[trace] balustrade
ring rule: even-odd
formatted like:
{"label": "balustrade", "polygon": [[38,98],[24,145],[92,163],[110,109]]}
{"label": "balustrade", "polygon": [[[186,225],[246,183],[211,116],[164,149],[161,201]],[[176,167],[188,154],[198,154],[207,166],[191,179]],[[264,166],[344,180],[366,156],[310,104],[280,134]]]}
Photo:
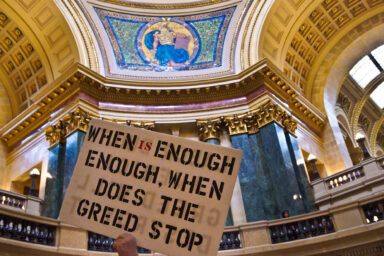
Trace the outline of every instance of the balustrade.
{"label": "balustrade", "polygon": [[0,190],[0,205],[10,206],[11,207],[23,210],[25,210],[25,206],[26,200],[24,197],[20,196],[19,196],[15,193],[7,192],[9,191]]}
{"label": "balustrade", "polygon": [[329,177],[325,179],[325,183],[326,181],[328,185],[328,189],[332,189],[343,185],[350,182],[358,179],[364,176],[366,176],[362,167],[359,167],[359,168],[351,170],[349,170],[340,174],[334,175]]}
{"label": "balustrade", "polygon": [[[350,241],[357,241],[362,244],[369,244],[377,241],[377,234],[384,232],[384,222],[380,222],[384,216],[384,192],[380,191],[364,198],[348,201],[344,204],[321,211],[276,220],[247,223],[233,227],[226,227],[219,245],[219,255],[235,254],[254,255],[259,253],[266,255],[270,252],[277,255],[291,255],[287,249],[294,246],[295,255],[305,255],[309,247],[318,254],[331,252],[335,250],[340,250],[350,245]],[[31,246],[21,245],[25,243],[34,244],[33,248],[37,254],[45,255],[57,251],[61,255],[73,255],[81,251],[91,255],[97,255],[103,252],[113,253],[113,239],[64,224],[58,221],[26,214],[7,207],[0,208],[0,251],[13,252],[15,246],[26,254]],[[139,247],[138,253],[155,255],[155,253]],[[369,230],[364,224],[369,223]],[[236,252],[231,252],[227,250],[236,250]],[[288,240],[292,243],[287,244]]]}
{"label": "balustrade", "polygon": [[384,199],[382,200],[381,200],[369,203],[362,206],[362,208],[364,212],[367,224],[376,223],[374,222],[382,221],[384,216]]}
{"label": "balustrade", "polygon": [[362,199],[370,195],[372,191],[377,192],[383,191],[384,187],[384,180],[382,163],[384,159],[382,156],[378,158],[371,158],[353,167],[328,177],[316,180],[312,182],[314,194],[315,202],[320,210],[324,210],[334,206],[344,204],[346,196],[355,198],[354,200],[361,198]]}
{"label": "balustrade", "polygon": [[26,242],[46,245],[53,246],[55,245],[55,239],[56,227],[36,222],[18,218],[2,214],[0,214],[0,237],[22,241]]}
{"label": "balustrade", "polygon": [[329,215],[326,215],[318,217],[299,221],[291,222],[273,226],[269,226],[272,243],[280,243],[285,242],[317,236],[331,233],[335,232],[334,226],[332,220]]}
{"label": "balustrade", "polygon": [[[88,250],[93,251],[110,252],[114,252],[113,246],[114,242],[113,238],[108,237],[92,232],[88,232]],[[224,232],[222,238],[220,242],[219,250],[224,250],[237,249],[241,248],[241,243],[240,238],[239,231],[231,231],[229,232]],[[148,254],[152,252],[149,250],[144,248],[138,247],[138,253]]]}
{"label": "balustrade", "polygon": [[228,232],[224,232],[222,236],[222,238],[220,242],[219,250],[224,250],[237,249],[241,248],[241,243],[240,236],[238,231],[232,231]]}
{"label": "balustrade", "polygon": [[40,216],[40,209],[41,203],[43,200],[37,197],[33,196],[29,196],[17,193],[11,191],[1,190],[0,188],[0,206],[4,206],[10,209],[24,212],[29,214],[36,215]]}

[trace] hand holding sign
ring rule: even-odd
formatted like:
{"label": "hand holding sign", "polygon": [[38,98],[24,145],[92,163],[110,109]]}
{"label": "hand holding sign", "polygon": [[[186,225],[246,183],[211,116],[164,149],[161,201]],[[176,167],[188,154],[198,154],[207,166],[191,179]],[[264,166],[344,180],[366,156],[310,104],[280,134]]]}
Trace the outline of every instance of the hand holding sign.
{"label": "hand holding sign", "polygon": [[137,245],[136,238],[130,234],[128,233],[122,233],[115,239],[113,247],[118,253],[119,256],[138,256],[137,249]]}
{"label": "hand holding sign", "polygon": [[140,246],[170,255],[216,255],[241,159],[241,151],[189,140],[136,128],[114,124],[98,120],[92,120],[79,156],[60,214],[60,220],[106,236],[115,237],[125,231],[132,232]]}

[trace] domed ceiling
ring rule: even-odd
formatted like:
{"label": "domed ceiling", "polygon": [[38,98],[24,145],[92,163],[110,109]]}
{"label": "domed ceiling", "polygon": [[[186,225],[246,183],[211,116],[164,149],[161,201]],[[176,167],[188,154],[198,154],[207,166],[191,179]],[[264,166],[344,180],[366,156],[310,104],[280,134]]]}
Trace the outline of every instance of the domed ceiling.
{"label": "domed ceiling", "polygon": [[143,80],[179,80],[209,77],[234,73],[235,46],[239,37],[242,14],[253,1],[218,0],[214,1],[182,1],[178,0],[168,1],[165,6],[163,1],[136,1],[114,0],[107,1],[99,0],[82,0],[78,2],[87,18],[101,49],[101,55],[102,62],[105,67],[105,76],[110,77]]}

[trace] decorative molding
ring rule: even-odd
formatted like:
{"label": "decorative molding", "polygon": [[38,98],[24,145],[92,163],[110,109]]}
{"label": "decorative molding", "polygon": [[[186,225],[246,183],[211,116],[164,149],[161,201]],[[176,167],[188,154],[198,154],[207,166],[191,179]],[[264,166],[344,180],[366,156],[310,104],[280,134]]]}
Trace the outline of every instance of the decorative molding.
{"label": "decorative molding", "polygon": [[384,149],[384,133],[382,132],[381,132],[377,134],[377,140],[376,140],[378,145],[382,148]]}
{"label": "decorative molding", "polygon": [[221,120],[219,119],[212,119],[214,120],[197,121],[197,126],[200,139],[200,140],[205,141],[206,141],[209,139],[219,139],[221,126]]}
{"label": "decorative molding", "polygon": [[230,116],[223,118],[223,122],[225,126],[228,130],[229,135],[234,135],[246,133],[248,132],[247,122],[246,124],[245,120],[246,114],[239,114],[241,115],[235,114],[237,115]]}
{"label": "decorative molding", "polygon": [[384,149],[383,144],[384,146],[384,142],[383,140],[379,140],[379,136],[380,134],[383,135],[384,129],[382,129],[382,125],[384,122],[384,112],[382,111],[381,117],[372,124],[372,128],[370,132],[369,140],[369,144],[371,149],[371,151],[375,156],[376,154],[376,144],[377,144],[382,148]]}
{"label": "decorative molding", "polygon": [[337,105],[341,108],[342,108],[344,112],[345,112],[347,116],[351,107],[351,100],[345,95],[341,93],[339,93],[336,104]]}
{"label": "decorative molding", "polygon": [[77,92],[79,88],[79,73],[75,72],[70,74],[71,75],[66,74],[67,79],[59,79],[45,88],[35,95],[36,99],[32,99],[35,103],[10,122],[0,129],[1,139],[8,144],[9,147],[13,146],[33,132],[34,130],[38,129],[49,120],[52,113],[59,106],[67,99],[69,98]]}
{"label": "decorative molding", "polygon": [[272,122],[276,122],[286,130],[292,134],[294,134],[297,127],[297,121],[289,114],[276,104],[275,104],[271,101],[269,101],[269,102],[263,105],[258,109],[256,111],[252,112],[252,116],[253,116],[255,120],[255,124],[257,127],[259,129],[267,125]]}
{"label": "decorative molding", "polygon": [[368,132],[371,122],[364,114],[360,114],[360,115],[358,119],[358,123],[366,134],[368,134]]}
{"label": "decorative molding", "polygon": [[46,138],[50,141],[51,147],[61,142],[65,142],[66,138],[74,132],[80,130],[86,133],[91,118],[88,112],[85,111],[80,108],[76,108],[75,110],[66,115],[54,125],[52,125],[47,129],[46,134]]}
{"label": "decorative molding", "polygon": [[[182,107],[186,107],[185,111],[204,111],[208,109],[224,109],[242,105],[252,109],[253,104],[262,96],[270,95],[270,98],[277,102],[286,102],[293,115],[297,118],[311,130],[320,135],[326,119],[325,115],[310,103],[290,81],[286,78],[282,72],[267,60],[264,60],[239,74],[217,80],[198,80],[207,87],[195,87],[188,82],[171,83],[172,87],[167,87],[149,88],[143,84],[134,84],[128,81],[113,80],[102,76],[79,64],[74,64],[61,76],[38,92],[32,99],[34,103],[30,107],[0,129],[0,135],[2,140],[12,147],[51,120],[56,111],[69,102],[84,101],[88,102],[101,111],[100,104],[103,104],[102,111],[124,111],[124,108],[119,109],[119,105],[125,106],[128,102],[132,106],[139,105],[137,112],[157,113],[157,110],[146,110],[147,105],[150,109],[155,101],[157,106],[171,106],[167,108],[163,107],[161,113],[172,114],[183,111]],[[258,131],[254,129],[252,121],[249,117],[244,119],[244,124],[237,124],[239,115],[235,118],[227,119],[234,124],[227,123],[233,133],[249,132],[253,133]],[[96,111],[93,116],[100,116]],[[120,121],[125,123],[128,118]],[[181,106],[180,110],[174,106]],[[195,109],[189,110],[192,105]],[[237,127],[239,125],[244,128]]]}
{"label": "decorative molding", "polygon": [[286,78],[284,74],[267,66],[263,69],[263,73],[265,77],[266,82],[271,83],[272,91],[280,94],[282,99],[287,102],[292,109],[295,115],[301,119],[319,134],[320,134],[322,130],[325,125],[325,115],[319,111],[316,107],[303,96],[300,88],[293,84]]}
{"label": "decorative molding", "polygon": [[271,100],[270,100],[258,108],[247,113],[237,114],[230,116],[221,117],[220,119],[206,120],[200,120],[196,122],[199,129],[199,135],[205,140],[212,138],[218,138],[220,127],[227,127],[229,135],[234,135],[246,133],[252,134],[257,133],[259,129],[273,122],[277,123],[287,131],[294,135],[297,126],[297,122],[289,113],[285,111]]}
{"label": "decorative molding", "polygon": [[[74,110],[67,114],[55,124],[48,127],[46,133],[46,138],[50,143],[52,147],[60,143],[65,142],[66,138],[73,133],[78,130],[85,132],[87,131],[91,118],[91,114],[79,107],[76,107]],[[129,126],[139,128],[143,128],[149,130],[153,130],[155,126],[155,122],[151,121],[114,120],[107,120],[110,121],[120,123],[124,123]]]}

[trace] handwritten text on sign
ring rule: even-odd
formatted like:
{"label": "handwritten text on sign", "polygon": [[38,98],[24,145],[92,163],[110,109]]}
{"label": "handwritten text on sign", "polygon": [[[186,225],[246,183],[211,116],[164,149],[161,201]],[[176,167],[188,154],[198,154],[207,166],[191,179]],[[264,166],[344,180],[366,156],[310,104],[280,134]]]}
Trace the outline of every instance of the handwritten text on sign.
{"label": "handwritten text on sign", "polygon": [[241,159],[241,151],[144,130],[97,120],[92,120],[84,141],[60,214],[60,220],[91,231],[114,237],[125,231],[132,232],[137,239],[140,246],[169,255],[216,255],[219,245]]}

